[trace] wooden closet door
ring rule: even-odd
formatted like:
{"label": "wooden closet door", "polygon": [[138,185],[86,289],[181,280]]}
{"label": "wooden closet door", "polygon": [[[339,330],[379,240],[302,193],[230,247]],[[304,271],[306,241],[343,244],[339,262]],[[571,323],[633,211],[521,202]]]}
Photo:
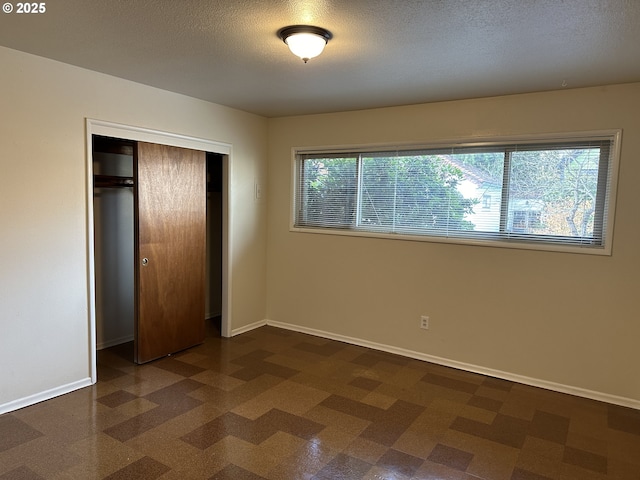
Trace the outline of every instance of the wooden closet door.
{"label": "wooden closet door", "polygon": [[135,361],[142,364],[203,342],[205,335],[205,296],[206,218],[206,166],[205,153],[176,147],[138,142],[135,151],[137,233],[136,238],[136,284]]}

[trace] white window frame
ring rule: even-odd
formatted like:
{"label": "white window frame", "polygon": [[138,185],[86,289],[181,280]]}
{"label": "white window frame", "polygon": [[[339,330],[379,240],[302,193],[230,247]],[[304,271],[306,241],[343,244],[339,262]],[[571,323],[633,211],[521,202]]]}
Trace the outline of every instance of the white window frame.
{"label": "white window frame", "polygon": [[[439,142],[426,142],[422,144],[381,144],[292,147],[290,207],[290,231],[300,233],[363,237],[467,245],[586,254],[597,255],[612,255],[612,250],[620,152],[622,133],[622,129],[614,129],[571,133],[558,133],[486,138],[475,138],[468,140],[455,140]],[[329,154],[390,151],[418,149],[422,150],[452,148],[487,147],[507,144],[531,144],[573,142],[575,141],[611,140],[611,149],[608,167],[608,180],[604,216],[606,220],[602,233],[602,246],[570,245],[550,242],[521,240],[513,241],[501,239],[477,238],[379,232],[357,228],[347,229],[324,227],[316,227],[296,226],[298,183],[300,179],[299,156],[305,154]]]}

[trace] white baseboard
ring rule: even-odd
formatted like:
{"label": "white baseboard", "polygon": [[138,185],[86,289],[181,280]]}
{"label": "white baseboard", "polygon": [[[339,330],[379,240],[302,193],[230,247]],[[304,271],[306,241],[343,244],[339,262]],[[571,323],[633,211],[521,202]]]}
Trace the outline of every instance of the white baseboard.
{"label": "white baseboard", "polygon": [[4,404],[0,404],[0,415],[6,413],[38,403],[88,386],[92,385],[91,378],[88,377],[83,379],[64,385],[12,401]]}
{"label": "white baseboard", "polygon": [[511,381],[545,389],[636,409],[640,410],[640,400],[594,391],[570,385],[566,385],[503,371],[466,363],[387,345],[324,331],[271,320],[265,320],[245,327],[241,333],[248,331],[251,327],[256,328],[267,325],[298,332],[369,348],[437,364],[458,369]]}
{"label": "white baseboard", "polygon": [[231,337],[247,332],[266,325],[268,324],[267,320],[261,320],[245,326],[234,329],[231,332]]}
{"label": "white baseboard", "polygon": [[124,343],[126,343],[134,340],[134,334],[129,335],[113,339],[96,344],[96,350],[100,350]]}
{"label": "white baseboard", "polygon": [[[475,365],[439,357],[405,349],[324,331],[266,319],[232,330],[231,336],[242,334],[263,326],[267,325],[369,348],[454,368],[541,388],[640,410],[640,401],[638,400],[590,390],[574,386],[566,385]],[[91,377],[80,380],[0,405],[0,415],[22,408],[92,385]],[[120,341],[112,344],[124,343]]]}

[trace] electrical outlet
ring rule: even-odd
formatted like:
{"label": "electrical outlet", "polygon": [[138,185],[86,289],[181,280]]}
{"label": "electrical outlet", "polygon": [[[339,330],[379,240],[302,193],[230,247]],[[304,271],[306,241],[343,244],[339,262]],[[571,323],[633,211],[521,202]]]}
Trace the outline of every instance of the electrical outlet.
{"label": "electrical outlet", "polygon": [[420,328],[425,329],[429,329],[429,317],[427,316],[421,316],[420,321]]}

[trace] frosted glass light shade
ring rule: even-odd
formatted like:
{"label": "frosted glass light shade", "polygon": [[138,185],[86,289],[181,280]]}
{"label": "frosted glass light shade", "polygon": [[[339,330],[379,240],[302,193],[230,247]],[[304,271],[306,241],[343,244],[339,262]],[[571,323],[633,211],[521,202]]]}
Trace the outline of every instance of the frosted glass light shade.
{"label": "frosted glass light shade", "polygon": [[310,59],[316,57],[322,53],[327,42],[324,38],[312,33],[297,33],[288,37],[285,41],[292,53],[302,59],[305,63]]}
{"label": "frosted glass light shade", "polygon": [[328,41],[333,36],[330,32],[320,27],[300,25],[296,25],[283,28],[278,32],[278,36],[287,44],[292,53],[301,58],[306,64],[309,59],[319,56],[323,50]]}

